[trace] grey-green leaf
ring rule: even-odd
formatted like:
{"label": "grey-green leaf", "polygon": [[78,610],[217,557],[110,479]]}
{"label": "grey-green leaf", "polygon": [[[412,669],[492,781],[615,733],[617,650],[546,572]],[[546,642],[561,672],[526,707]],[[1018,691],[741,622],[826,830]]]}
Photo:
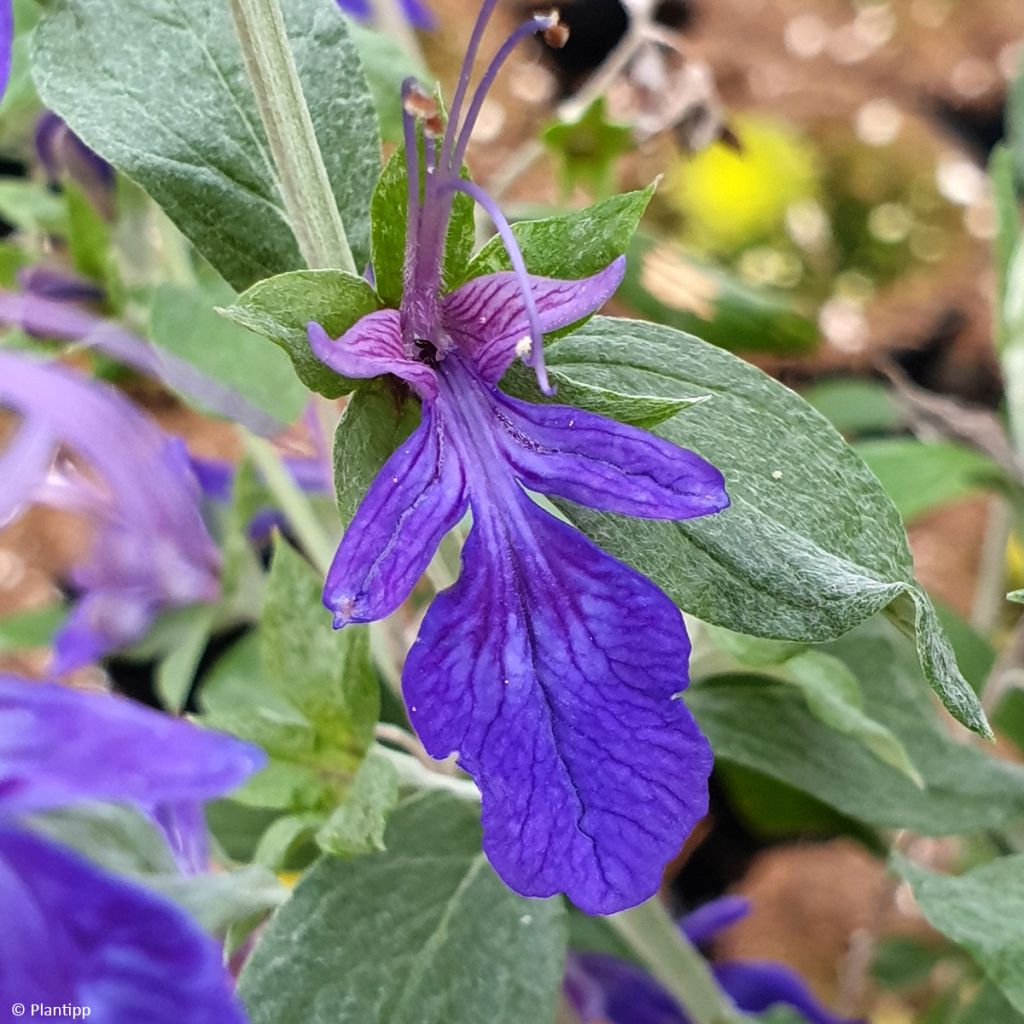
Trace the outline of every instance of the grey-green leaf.
{"label": "grey-green leaf", "polygon": [[876,757],[857,739],[828,727],[809,710],[804,697],[791,686],[774,681],[769,676],[730,675],[703,682],[689,690],[685,699],[720,760],[756,770],[813,796],[850,817],[875,827],[908,828],[931,836],[1005,826],[1008,821],[1024,817],[1024,770],[953,738],[922,684],[912,646],[880,618],[823,649],[850,668],[863,690],[866,709],[898,739],[924,783],[922,790],[905,774]]}
{"label": "grey-green leaf", "polygon": [[504,887],[480,851],[480,833],[475,810],[453,797],[437,794],[413,798],[394,813],[386,833],[387,852],[349,860],[325,857],[307,872],[288,903],[277,912],[241,974],[238,988],[254,1024],[513,1024],[554,1020],[567,936],[564,911],[559,900],[525,900]]}
{"label": "grey-green leaf", "polygon": [[[645,189],[615,196],[582,210],[558,216],[514,223],[513,232],[522,250],[527,269],[533,275],[577,279],[594,274],[625,253],[657,186],[653,183]],[[474,256],[465,273],[465,280],[511,269],[511,262],[500,238],[495,236]]]}
{"label": "grey-green leaf", "polygon": [[398,802],[399,790],[397,774],[391,763],[385,758],[371,751],[363,761],[345,798],[316,835],[317,844],[327,853],[346,856],[371,853],[385,849],[384,837],[388,816]]}
{"label": "grey-green leaf", "polygon": [[[277,175],[245,72],[228,5],[219,0],[44,0],[44,16],[34,33],[33,72],[42,100],[61,115],[91,148],[144,187],[230,284],[240,290],[265,277],[304,266],[282,203]],[[359,266],[369,257],[368,199],[379,169],[379,137],[373,100],[345,22],[333,0],[289,0],[282,8],[296,64],[334,195]]]}
{"label": "grey-green leaf", "polygon": [[706,621],[754,636],[818,643],[841,635],[874,613],[889,607],[902,628],[915,633],[925,676],[953,715],[976,732],[990,734],[976,695],[958,671],[952,651],[928,598],[914,580],[909,549],[900,516],[873,475],[828,422],[794,393],[753,366],[724,351],[671,328],[629,320],[596,318],[581,330],[548,346],[548,365],[577,382],[626,394],[678,397],[710,393],[714,398],[687,415],[674,417],[655,428],[656,433],[707,458],[723,472],[732,506],[723,513],[682,522],[640,522],[563,504],[568,516],[602,547],[647,574],[684,609]]}
{"label": "grey-green leaf", "polygon": [[337,502],[342,524],[348,524],[373,480],[387,459],[418,425],[420,413],[418,403],[385,379],[370,382],[357,390],[348,403],[336,431],[333,458]]}
{"label": "grey-green leaf", "polygon": [[336,398],[353,390],[358,383],[334,372],[315,357],[308,342],[307,327],[309,322],[319,323],[332,338],[340,337],[362,317],[376,310],[379,304],[376,293],[365,280],[338,270],[303,270],[280,275],[260,282],[243,293],[234,305],[219,311],[227,318],[276,343],[289,355],[299,379],[309,388],[329,398]]}
{"label": "grey-green leaf", "polygon": [[893,859],[892,866],[911,886],[918,903],[929,922],[950,939],[967,950],[990,980],[1017,1012],[1024,1013],[1024,854],[999,858],[958,876],[936,875],[900,857]]}
{"label": "grey-green leaf", "polygon": [[[301,412],[308,393],[291,373],[287,357],[275,346],[217,314],[214,307],[231,304],[235,297],[233,291],[225,286],[201,291],[172,284],[162,284],[153,291],[150,308],[150,337],[156,346],[191,364],[218,382],[245,396],[247,400],[285,425],[293,423]],[[202,395],[196,395],[197,402],[202,408]]]}

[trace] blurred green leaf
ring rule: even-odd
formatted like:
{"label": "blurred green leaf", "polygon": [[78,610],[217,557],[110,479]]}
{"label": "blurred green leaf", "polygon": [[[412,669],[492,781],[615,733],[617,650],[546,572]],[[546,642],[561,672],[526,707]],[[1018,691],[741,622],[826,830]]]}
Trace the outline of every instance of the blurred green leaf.
{"label": "blurred green leaf", "polygon": [[895,992],[927,982],[929,975],[939,959],[940,953],[934,943],[926,944],[915,938],[900,936],[884,936],[879,941],[871,966],[871,976],[884,988]]}
{"label": "blurred green leaf", "polygon": [[839,659],[819,650],[806,650],[788,660],[781,670],[802,692],[812,713],[829,727],[860,742],[878,758],[906,776],[919,788],[924,788],[924,782],[901,741],[885,726],[864,713],[864,696],[858,679]]}
{"label": "blurred green leaf", "polygon": [[334,632],[320,601],[322,581],[310,565],[281,538],[277,538],[259,632],[233,647],[204,679],[201,697],[207,723],[259,744],[268,752],[270,763],[233,796],[239,801],[292,811],[332,811],[347,798],[359,768],[372,741],[379,705],[379,686],[370,657],[367,631],[356,627]]}
{"label": "blurred green leaf", "polygon": [[338,807],[317,833],[316,838],[318,844],[326,853],[345,856],[371,853],[385,849],[384,837],[388,816],[398,803],[399,793],[398,779],[394,767],[387,759],[371,751],[364,760],[357,771],[350,790],[343,804]]}
{"label": "blurred green leaf", "polygon": [[816,323],[798,310],[787,296],[748,285],[727,271],[699,262],[673,243],[638,234],[630,247],[626,274],[618,297],[646,319],[682,331],[693,332],[706,341],[731,351],[766,352],[785,355],[803,354],[813,350],[819,341]]}
{"label": "blurred green leaf", "polygon": [[565,916],[560,900],[527,900],[506,889],[481,853],[476,809],[451,797],[436,794],[410,799],[393,815],[386,834],[387,852],[353,859],[324,858],[305,874],[288,902],[277,912],[243,970],[238,989],[254,1024],[366,1024],[371,1020],[394,1024],[518,1024],[553,1020],[561,983],[566,940]]}
{"label": "blurred green leaf", "polygon": [[925,443],[912,438],[887,438],[864,441],[854,444],[854,449],[877,477],[906,523],[936,507],[970,495],[986,487],[990,488],[1008,485],[1006,473],[992,460],[976,450],[954,442],[938,441]]}
{"label": "blurred green leaf", "polygon": [[379,305],[377,295],[365,280],[338,270],[307,270],[284,274],[261,281],[240,295],[236,303],[217,311],[230,320],[272,341],[283,349],[291,359],[299,379],[307,387],[329,398],[336,398],[353,390],[358,383],[339,375],[319,361],[314,355],[308,341],[307,326],[310,321],[320,323],[332,338],[340,337],[362,317],[376,310]]}
{"label": "blurred green leaf", "polygon": [[558,158],[563,194],[567,196],[578,186],[582,186],[598,197],[605,197],[614,190],[614,171],[617,158],[633,149],[633,131],[628,125],[617,124],[608,120],[603,97],[599,97],[574,122],[556,121],[541,129],[541,142]]}
{"label": "blurred green leaf", "polygon": [[396,40],[385,33],[365,26],[349,18],[347,25],[349,34],[358,52],[359,58],[375,103],[382,137],[385,142],[398,143],[402,142],[402,120],[401,85],[409,77],[424,78],[424,69],[408,55],[406,51]]}
{"label": "blurred green leaf", "polygon": [[15,613],[0,617],[0,651],[14,651],[49,647],[54,635],[63,622],[67,610],[62,605],[54,605],[28,611]]}
{"label": "blurred green leaf", "polygon": [[888,387],[877,381],[852,377],[835,377],[819,381],[802,390],[802,397],[830,421],[835,428],[849,438],[867,434],[885,434],[898,432],[906,426],[907,416]]}
{"label": "blurred green leaf", "polygon": [[[171,284],[161,284],[152,291],[149,315],[150,337],[156,346],[196,367],[208,376],[239,393],[252,403],[285,425],[293,423],[301,413],[307,399],[307,391],[290,371],[288,358],[279,348],[218,314],[213,307],[229,305],[235,300],[234,292],[226,285],[202,290]],[[202,408],[202,395],[189,396]]]}
{"label": "blurred green leaf", "polygon": [[661,325],[597,317],[581,330],[548,346],[548,367],[577,381],[621,393],[673,397],[712,393],[713,400],[657,426],[654,432],[707,458],[723,472],[732,506],[719,514],[673,523],[630,520],[562,503],[563,512],[604,549],[646,573],[683,609],[705,621],[748,635],[803,642],[820,642],[839,636],[875,612],[885,609],[907,633],[914,633],[926,678],[955,717],[985,735],[988,729],[974,692],[960,674],[951,648],[928,597],[916,582],[902,521],[876,479],[827,421],[787,388],[729,353]]}
{"label": "blurred green leaf", "polygon": [[1024,1012],[1024,854],[999,858],[955,877],[934,874],[901,857],[893,857],[891,865],[911,886],[918,904],[930,924],[968,952],[1017,1013]]}
{"label": "blurred green leaf", "polygon": [[955,1024],[1024,1024],[1024,1013],[1018,1012],[995,985],[985,983],[972,1001],[956,1018]]}
{"label": "blurred green leaf", "polygon": [[807,793],[853,819],[878,827],[907,828],[932,836],[1006,826],[1007,822],[1024,815],[1024,768],[1001,761],[952,737],[923,688],[910,645],[882,620],[874,620],[821,650],[840,659],[855,675],[864,692],[865,707],[897,737],[925,783],[922,791],[905,775],[872,755],[859,741],[830,729],[809,711],[804,697],[788,686],[765,676],[732,674],[701,682],[689,690],[685,699],[720,760],[751,768]]}
{"label": "blurred green leaf", "polygon": [[0,218],[15,228],[24,231],[66,236],[68,231],[68,215],[63,199],[49,190],[41,183],[21,178],[0,178]]}

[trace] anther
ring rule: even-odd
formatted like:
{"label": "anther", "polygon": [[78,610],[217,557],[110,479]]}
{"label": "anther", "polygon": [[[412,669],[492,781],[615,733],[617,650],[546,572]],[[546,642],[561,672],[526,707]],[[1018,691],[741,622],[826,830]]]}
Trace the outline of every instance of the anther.
{"label": "anther", "polygon": [[436,100],[417,85],[412,85],[407,91],[403,99],[403,106],[406,113],[411,116],[428,120],[439,118],[439,112]]}
{"label": "anther", "polygon": [[543,37],[546,44],[553,49],[560,50],[566,45],[570,37],[570,29],[569,25],[561,21],[558,10],[553,10],[550,15],[554,19],[554,23],[544,30]]}
{"label": "anther", "polygon": [[443,120],[439,113],[435,113],[434,115],[426,117],[423,122],[423,126],[425,134],[430,137],[435,139],[439,139],[443,137],[445,128]]}

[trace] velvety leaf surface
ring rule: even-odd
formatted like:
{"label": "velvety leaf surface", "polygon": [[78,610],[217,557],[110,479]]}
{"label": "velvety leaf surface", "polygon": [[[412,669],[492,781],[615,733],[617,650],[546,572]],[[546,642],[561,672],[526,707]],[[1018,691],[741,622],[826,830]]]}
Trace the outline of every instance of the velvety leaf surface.
{"label": "velvety leaf surface", "polygon": [[302,879],[289,902],[277,913],[241,975],[239,990],[255,1024],[478,1024],[515,1024],[553,1020],[567,935],[561,902],[523,899],[504,887],[482,855],[476,807],[438,793],[413,798],[396,811],[385,834],[387,852],[351,860],[323,858]]}
{"label": "velvety leaf surface", "polygon": [[[564,215],[514,223],[512,229],[522,250],[528,272],[535,275],[576,279],[596,273],[625,252],[654,192],[653,184],[645,189],[615,196],[583,210]],[[466,270],[464,280],[513,268],[500,237],[494,236],[476,255]]]}
{"label": "velvety leaf surface", "polygon": [[792,687],[763,676],[724,675],[692,686],[686,700],[719,759],[753,769],[807,793],[854,819],[879,827],[908,828],[932,836],[1004,826],[1010,820],[1024,816],[1024,770],[953,738],[923,686],[911,645],[883,621],[871,622],[823,650],[839,659],[852,671],[863,691],[865,709],[898,739],[925,786],[920,789],[907,775],[879,759],[858,739],[831,729],[809,710],[804,697]]}
{"label": "velvety leaf surface", "polygon": [[674,523],[636,522],[566,504],[565,512],[601,546],[654,579],[685,611],[740,633],[816,643],[837,637],[872,614],[886,608],[907,632],[915,630],[924,674],[953,715],[979,732],[988,731],[975,694],[957,670],[952,650],[927,596],[914,581],[910,555],[900,516],[873,475],[824,418],[783,385],[730,354],[670,328],[628,320],[597,318],[578,332],[549,346],[548,365],[582,383],[624,393],[678,397],[709,393],[712,399],[657,426],[654,432],[698,453],[722,470],[732,505],[717,515]]}
{"label": "velvety leaf surface", "polygon": [[991,981],[1018,1013],[1024,1013],[1024,855],[1012,855],[984,864],[959,876],[937,875],[901,858],[895,858],[893,866],[912,886],[916,900],[928,921],[950,939],[968,951]]}
{"label": "velvety leaf surface", "polygon": [[284,542],[277,543],[258,638],[247,638],[228,651],[203,681],[204,721],[260,744],[269,754],[269,765],[235,795],[252,805],[302,811],[331,811],[344,800],[372,739],[378,711],[379,687],[370,659],[367,632],[354,628],[339,632],[330,630],[330,620],[320,601],[322,581],[310,565]]}
{"label": "velvety leaf surface", "polygon": [[353,394],[346,406],[336,432],[334,446],[334,473],[337,502],[342,524],[346,527],[382,466],[403,441],[409,436],[419,423],[420,411],[418,404],[385,379],[365,383]]}
{"label": "velvety leaf surface", "polygon": [[[280,197],[279,182],[245,72],[228,5],[218,0],[46,0],[44,16],[34,35],[33,71],[43,102],[62,116],[89,146],[144,187],[230,284],[240,290],[265,277],[304,266]],[[345,22],[333,0],[294,0],[282,6],[298,71],[330,180],[358,266],[367,260],[369,248],[368,199],[379,168],[379,139],[373,100]]]}

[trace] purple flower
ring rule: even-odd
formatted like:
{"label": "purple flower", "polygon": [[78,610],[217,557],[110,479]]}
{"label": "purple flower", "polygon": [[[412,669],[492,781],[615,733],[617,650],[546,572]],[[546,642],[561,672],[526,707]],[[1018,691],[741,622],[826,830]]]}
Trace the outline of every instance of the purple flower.
{"label": "purple flower", "polygon": [[13,10],[12,0],[0,0],[0,97],[2,97],[8,84],[11,68],[12,48],[14,31]]}
{"label": "purple flower", "polygon": [[36,153],[51,184],[60,184],[66,176],[76,182],[98,210],[109,218],[113,217],[115,171],[111,165],[92,150],[73,132],[58,114],[46,110],[38,119],[35,134]]}
{"label": "purple flower", "polygon": [[[420,0],[399,0],[399,4],[404,17],[411,25],[419,29],[428,30],[434,27],[435,19],[428,7]],[[372,8],[370,0],[337,0],[339,7],[348,14],[360,19],[367,20],[372,16]]]}
{"label": "purple flower", "polygon": [[[509,225],[484,193],[459,175],[470,131],[497,70],[519,40],[557,25],[557,15],[534,17],[515,32],[500,50],[460,120],[472,65],[494,0],[488,0],[477,23],[440,148],[431,134],[430,100],[407,83],[405,129],[410,185],[405,288],[401,308],[372,312],[335,342],[315,323],[308,328],[316,356],[340,373],[360,378],[392,373],[422,398],[422,423],[383,466],[341,542],[323,594],[337,627],[386,617],[408,596],[444,535],[471,509],[474,516],[457,583],[433,601],[405,665],[402,685],[411,721],[432,757],[455,753],[483,791],[484,850],[508,885],[524,895],[545,896],[562,891],[588,912],[610,913],[641,901],[655,892],[664,865],[706,808],[711,752],[678,695],[687,685],[688,640],[679,609],[649,581],[532,501],[527,491],[563,498],[613,513],[659,519],[681,519],[717,512],[728,504],[720,472],[696,455],[640,430],[574,408],[518,402],[496,386],[517,354],[531,363],[544,390],[543,334],[572,324],[599,308],[614,292],[624,272],[621,258],[590,278],[574,281],[529,277]],[[515,271],[481,277],[443,295],[440,265],[453,194],[461,189],[486,207],[508,248]],[[423,198],[414,112],[427,115]]]}
{"label": "purple flower", "polygon": [[[689,1024],[689,1020],[671,995],[653,978],[638,966],[610,955],[595,953],[572,953],[567,964],[565,991],[584,1024]],[[833,1014],[820,1005],[801,977],[790,968],[774,962],[727,961],[712,964],[711,968],[720,986],[740,1010],[746,1013],[761,1013],[774,1006],[783,1005],[794,1009],[810,1024],[859,1024]],[[716,932],[747,915],[749,907],[748,901],[733,897],[725,897],[705,905],[683,918],[679,925],[691,942],[702,943],[712,938]]]}
{"label": "purple flower", "polygon": [[182,444],[168,438],[117,391],[80,377],[59,366],[45,364],[23,355],[0,351],[0,405],[21,414],[20,428],[0,460],[4,488],[0,496],[0,522],[34,500],[86,513],[96,526],[90,556],[74,571],[73,582],[82,594],[55,640],[55,672],[59,674],[90,663],[107,652],[139,639],[160,609],[217,599],[219,556],[199,513],[198,488]]}
{"label": "purple flower", "polygon": [[193,804],[228,792],[263,764],[260,751],[232,738],[207,731],[120,699],[0,676],[0,903],[5,908],[0,930],[0,1005],[43,1003],[88,1006],[95,1019],[114,1024],[242,1024],[244,1017],[231,992],[218,947],[179,909],[136,884],[112,876],[17,824],[18,816],[90,800],[127,801],[151,808],[169,801]]}

